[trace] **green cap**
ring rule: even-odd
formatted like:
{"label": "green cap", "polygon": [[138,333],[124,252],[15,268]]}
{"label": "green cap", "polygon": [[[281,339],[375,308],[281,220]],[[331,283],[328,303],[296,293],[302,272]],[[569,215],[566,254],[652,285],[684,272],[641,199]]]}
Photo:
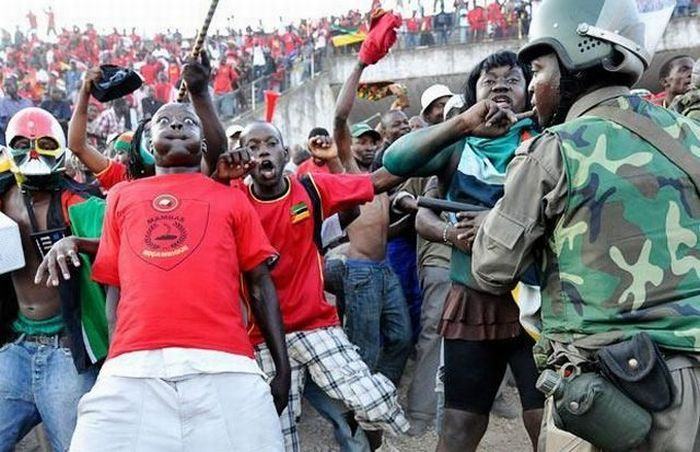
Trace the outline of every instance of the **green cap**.
{"label": "green cap", "polygon": [[377,131],[372,128],[366,123],[362,122],[363,123],[358,123],[351,126],[351,134],[353,138],[358,138],[362,135],[367,134],[372,134],[376,140],[381,140],[381,135]]}

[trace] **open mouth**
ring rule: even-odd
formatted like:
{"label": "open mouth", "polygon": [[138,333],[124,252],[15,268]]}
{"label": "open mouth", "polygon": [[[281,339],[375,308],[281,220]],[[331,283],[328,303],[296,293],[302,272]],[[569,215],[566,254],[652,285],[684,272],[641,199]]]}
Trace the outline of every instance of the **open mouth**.
{"label": "open mouth", "polygon": [[492,101],[498,104],[499,106],[504,107],[511,107],[513,102],[512,103],[512,99],[509,96],[503,95],[492,96]]}
{"label": "open mouth", "polygon": [[273,179],[276,175],[276,170],[275,166],[273,162],[269,160],[261,160],[258,165],[258,171],[261,176],[266,179]]}

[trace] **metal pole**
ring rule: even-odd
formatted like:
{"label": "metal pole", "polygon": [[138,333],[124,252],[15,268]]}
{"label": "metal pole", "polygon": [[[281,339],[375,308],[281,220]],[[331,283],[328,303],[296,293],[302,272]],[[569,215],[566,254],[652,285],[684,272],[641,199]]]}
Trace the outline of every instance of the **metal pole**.
{"label": "metal pole", "polygon": [[256,99],[255,84],[256,80],[253,80],[251,83],[251,99],[252,99],[251,103],[252,107],[251,110],[255,110],[256,106]]}

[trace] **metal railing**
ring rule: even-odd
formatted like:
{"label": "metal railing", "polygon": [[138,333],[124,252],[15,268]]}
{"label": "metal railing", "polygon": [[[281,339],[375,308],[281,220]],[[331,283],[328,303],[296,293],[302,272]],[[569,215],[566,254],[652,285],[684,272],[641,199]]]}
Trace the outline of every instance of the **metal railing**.
{"label": "metal railing", "polygon": [[247,83],[242,84],[239,88],[229,93],[215,96],[215,102],[218,114],[224,120],[229,120],[237,118],[259,107],[264,101],[264,91],[269,90],[284,93],[300,85],[316,76],[324,69],[326,60],[326,49],[321,49],[304,56],[291,59],[285,62],[273,72],[265,75],[259,75],[265,71],[262,67],[254,68],[253,74],[258,75],[255,79]]}
{"label": "metal railing", "polygon": [[[310,52],[306,55],[285,62],[283,68],[272,74],[259,76],[232,92],[221,96],[216,96],[217,111],[222,119],[229,120],[238,118],[260,106],[264,100],[264,90],[271,90],[283,93],[313,78],[325,69],[328,63],[328,59],[334,56],[353,55],[358,53],[361,43],[335,48],[330,46]],[[419,32],[400,31],[394,49],[403,50],[426,48],[453,45],[477,45],[481,43],[504,40],[526,39],[530,23],[529,17],[521,19],[503,28],[488,26],[483,30],[474,30],[467,26],[456,26]],[[676,11],[672,20],[698,14],[697,7],[691,4],[688,9]]]}

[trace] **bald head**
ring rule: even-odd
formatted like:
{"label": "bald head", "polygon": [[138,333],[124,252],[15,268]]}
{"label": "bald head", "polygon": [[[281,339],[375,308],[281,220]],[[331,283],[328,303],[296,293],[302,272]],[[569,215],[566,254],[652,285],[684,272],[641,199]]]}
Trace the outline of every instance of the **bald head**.
{"label": "bald head", "polygon": [[409,124],[408,118],[404,112],[400,110],[391,110],[384,113],[381,117],[382,134],[385,141],[390,144],[397,140],[397,139],[411,131]]}

